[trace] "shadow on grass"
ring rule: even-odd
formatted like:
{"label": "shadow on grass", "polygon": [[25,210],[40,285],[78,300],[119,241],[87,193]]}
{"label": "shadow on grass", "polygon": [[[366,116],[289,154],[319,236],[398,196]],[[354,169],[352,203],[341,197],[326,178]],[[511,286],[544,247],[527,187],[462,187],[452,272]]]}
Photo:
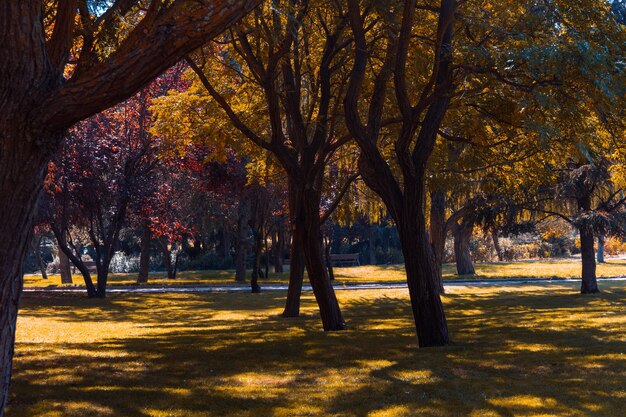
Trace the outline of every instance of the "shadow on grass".
{"label": "shadow on grass", "polygon": [[341,416],[394,415],[460,416],[569,415],[623,416],[626,393],[625,336],[623,325],[626,315],[623,288],[612,288],[597,296],[582,296],[551,290],[527,293],[498,292],[476,289],[446,295],[445,299],[454,345],[441,348],[417,349],[408,301],[402,291],[361,291],[341,294],[341,300],[351,331],[325,334],[321,330],[311,297],[304,299],[305,317],[289,320],[277,317],[285,294],[190,294],[163,299],[156,296],[119,295],[96,305],[83,305],[81,300],[62,298],[43,299],[25,298],[22,315],[36,321],[56,320],[67,324],[91,322],[96,326],[107,320],[138,326],[144,333],[133,336],[104,334],[97,343],[69,343],[38,339],[33,335],[18,344],[10,416],[210,416],[337,415]]}

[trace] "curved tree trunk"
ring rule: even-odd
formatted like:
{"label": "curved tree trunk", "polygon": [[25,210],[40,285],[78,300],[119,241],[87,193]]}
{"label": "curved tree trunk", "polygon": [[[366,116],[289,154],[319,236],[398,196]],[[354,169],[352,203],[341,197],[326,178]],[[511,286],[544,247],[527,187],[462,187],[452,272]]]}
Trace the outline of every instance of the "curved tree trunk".
{"label": "curved tree trunk", "polygon": [[[0,416],[4,415],[4,407],[8,399],[18,307],[23,281],[23,272],[22,268],[33,228],[35,209],[41,189],[50,151],[41,144],[39,136],[30,134],[24,124],[18,118],[22,111],[4,105],[0,98],[0,106],[3,110],[0,114],[0,197],[0,236],[4,236],[0,241]],[[59,144],[61,137],[50,137],[51,142]],[[0,21],[0,33],[4,29]],[[1,92],[7,90],[0,85]],[[0,76],[1,85],[4,81]]]}
{"label": "curved tree trunk", "polygon": [[462,221],[461,223],[453,226],[454,232],[454,249],[457,274],[462,275],[474,274],[475,272],[470,250],[470,240],[472,236],[473,228],[473,223]]}
{"label": "curved tree trunk", "polygon": [[137,283],[144,283],[148,282],[149,272],[151,237],[150,229],[146,223],[143,226],[140,245],[141,246],[140,259],[139,271],[138,276]]}
{"label": "curved tree trunk", "polygon": [[582,225],[579,230],[580,235],[582,270],[582,274],[581,293],[598,293],[599,289],[597,284],[596,273],[596,268],[594,248],[594,237],[592,229],[586,225]]}
{"label": "curved tree trunk", "polygon": [[324,331],[345,330],[347,326],[344,320],[333,288],[325,267],[321,248],[320,213],[320,194],[312,187],[303,186],[299,193],[297,200],[301,202],[297,207],[295,222],[300,227],[301,241],[308,276],[319,308]]}

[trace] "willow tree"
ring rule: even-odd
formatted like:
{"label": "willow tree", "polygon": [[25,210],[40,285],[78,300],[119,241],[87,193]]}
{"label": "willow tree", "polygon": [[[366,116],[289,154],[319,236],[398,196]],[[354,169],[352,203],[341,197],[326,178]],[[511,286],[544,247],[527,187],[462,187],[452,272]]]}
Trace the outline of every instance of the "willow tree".
{"label": "willow tree", "polygon": [[67,129],[75,123],[128,97],[188,53],[222,32],[258,4],[257,0],[205,1],[176,0],[167,2],[118,0],[114,1],[61,0],[57,1],[23,0],[0,2],[0,197],[0,232],[5,237],[0,244],[0,416],[7,401],[19,297],[22,284],[22,264],[32,228],[33,216],[48,161],[59,145]]}

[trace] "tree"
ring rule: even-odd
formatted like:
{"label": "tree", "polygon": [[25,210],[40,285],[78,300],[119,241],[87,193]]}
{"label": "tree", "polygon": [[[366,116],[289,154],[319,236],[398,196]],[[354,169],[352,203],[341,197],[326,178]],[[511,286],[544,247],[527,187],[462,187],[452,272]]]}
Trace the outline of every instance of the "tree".
{"label": "tree", "polygon": [[[257,5],[259,0],[220,1],[212,2],[177,0],[169,2],[152,1],[147,9],[138,6],[140,1],[116,1],[109,5],[85,0],[50,1],[27,0],[2,2],[0,6],[0,153],[0,230],[5,238],[0,245],[0,417],[8,397],[18,304],[22,280],[22,265],[32,230],[33,216],[48,161],[57,149],[70,126],[132,95],[141,87],[178,61],[183,55],[192,51],[231,25]],[[129,29],[119,23],[123,21],[137,23]],[[122,28],[125,36],[113,36]]]}
{"label": "tree", "polygon": [[[366,76],[367,62],[374,52],[367,40],[366,16],[361,14],[361,8],[358,0],[350,0],[348,4],[350,22],[354,38],[354,61],[345,103],[346,122],[361,151],[359,162],[360,173],[366,184],[381,197],[397,226],[402,243],[407,279],[419,345],[423,347],[444,345],[449,342],[448,329],[436,282],[432,250],[429,243],[424,214],[425,178],[426,166],[454,90],[452,60],[452,36],[456,4],[454,0],[442,0],[436,13],[438,21],[434,39],[433,70],[416,105],[411,105],[406,76],[406,66],[414,28],[416,24],[416,2],[410,1],[404,2],[396,12],[402,15],[400,24],[392,27],[393,36],[387,38],[380,72],[375,76],[366,116],[366,123],[362,120],[359,101],[365,89],[363,85]],[[403,181],[399,181],[379,148],[387,85],[393,74],[395,95],[401,122],[401,128],[394,145]]]}
{"label": "tree", "polygon": [[[320,226],[326,215],[320,211],[328,162],[350,138],[341,123],[341,95],[347,79],[344,69],[347,20],[331,5],[325,3],[289,1],[259,9],[205,53],[188,60],[199,80],[184,97],[174,97],[173,104],[184,102],[193,109],[203,106],[208,118],[201,120],[198,127],[200,134],[208,131],[223,135],[227,128],[214,114],[226,115],[231,123],[229,136],[243,138],[245,142],[270,153],[287,175],[289,209],[292,241],[290,265],[290,282],[284,316],[298,316],[304,262],[319,306],[324,330],[340,330],[346,327],[323,261]],[[163,116],[177,113],[166,105],[160,112]],[[183,112],[186,121],[190,119],[189,112]]]}

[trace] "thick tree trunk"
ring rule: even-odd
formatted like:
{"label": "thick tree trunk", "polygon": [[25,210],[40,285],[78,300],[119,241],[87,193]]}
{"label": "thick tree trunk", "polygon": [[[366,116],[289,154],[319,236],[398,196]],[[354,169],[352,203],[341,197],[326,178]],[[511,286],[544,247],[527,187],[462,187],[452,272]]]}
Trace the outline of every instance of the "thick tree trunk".
{"label": "thick tree trunk", "polygon": [[97,293],[96,298],[106,298],[107,280],[108,282],[109,264],[111,262],[107,262],[105,267],[105,265],[98,269],[97,276]]}
{"label": "thick tree trunk", "polygon": [[498,261],[502,262],[503,261],[504,261],[503,253],[501,247],[499,243],[499,238],[497,232],[498,231],[492,230],[491,235],[495,251],[496,251]]}
{"label": "thick tree trunk", "polygon": [[[419,347],[442,346],[449,343],[448,327],[439,292],[437,272],[433,261],[434,257],[426,229],[424,216],[405,204],[404,216],[396,221],[405,260],[405,266],[411,303],[418,339]],[[415,207],[421,207],[418,202]]]}
{"label": "thick tree trunk", "polygon": [[470,250],[470,240],[472,236],[473,228],[473,223],[462,221],[461,223],[453,226],[454,232],[454,246],[457,275],[463,275],[474,274],[475,272]]}
{"label": "thick tree trunk", "polygon": [[[5,105],[4,100],[10,97],[0,93],[0,180],[0,237],[0,284],[0,416],[4,415],[4,408],[8,400],[18,307],[23,281],[23,273],[22,268],[32,231],[36,204],[40,193],[49,155],[52,149],[47,149],[42,143],[41,131],[34,135],[29,133],[28,126],[20,117],[25,111]],[[12,84],[8,90],[0,76],[0,92],[15,91],[21,87]],[[60,137],[50,138],[51,142],[58,144]],[[18,25],[23,23],[18,17],[13,18]],[[4,31],[3,24],[7,23],[0,21],[0,32]],[[0,62],[0,68],[5,63]]]}
{"label": "thick tree trunk", "polygon": [[141,240],[140,244],[141,248],[140,257],[140,262],[137,283],[144,283],[148,282],[150,262],[151,236],[150,229],[148,225],[144,223],[142,230]]}
{"label": "thick tree trunk", "polygon": [[581,293],[598,293],[599,289],[597,284],[596,273],[596,268],[594,248],[594,237],[592,229],[586,225],[582,225],[579,230],[580,237],[582,268],[582,274]]}
{"label": "thick tree trunk", "polygon": [[70,261],[66,254],[59,248],[58,252],[61,281],[62,284],[73,284],[72,275]]}
{"label": "thick tree trunk", "polygon": [[445,213],[445,192],[442,190],[435,190],[430,193],[430,199],[431,203],[430,212],[430,228],[429,235],[433,256],[433,267],[436,277],[436,284],[440,293],[444,293],[442,270],[443,261],[447,231]]}
{"label": "thick tree trunk", "polygon": [[605,240],[604,236],[600,235],[598,237],[597,255],[597,259],[596,257],[598,263],[604,263],[604,248]]}
{"label": "thick tree trunk", "polygon": [[325,267],[320,243],[321,239],[320,224],[320,197],[314,187],[304,187],[298,199],[303,203],[299,205],[295,220],[298,225],[302,227],[298,231],[301,235],[302,248],[304,253],[306,269],[320,312],[324,331],[345,330],[347,326],[344,320],[333,288]]}

